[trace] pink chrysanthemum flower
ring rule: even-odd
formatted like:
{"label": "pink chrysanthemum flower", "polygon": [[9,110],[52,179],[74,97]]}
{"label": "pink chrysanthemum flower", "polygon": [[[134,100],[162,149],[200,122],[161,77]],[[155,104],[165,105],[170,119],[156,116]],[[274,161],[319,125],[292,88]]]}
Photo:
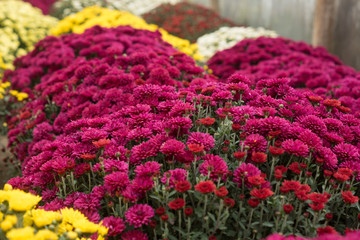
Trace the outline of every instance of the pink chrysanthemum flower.
{"label": "pink chrysanthemum flower", "polygon": [[194,133],[190,133],[189,136],[187,143],[186,143],[187,145],[192,144],[196,144],[203,145],[205,151],[208,151],[215,146],[215,141],[213,137],[209,134],[208,133],[192,132]]}
{"label": "pink chrysanthemum flower", "polygon": [[122,233],[121,239],[124,240],[148,240],[148,238],[147,234],[142,232],[143,231],[137,230],[134,230],[127,232],[123,234]]}
{"label": "pink chrysanthemum flower", "polygon": [[331,150],[331,149],[324,147],[320,147],[315,151],[314,155],[314,159],[319,158],[324,160],[324,162],[323,164],[324,168],[332,170],[337,168],[338,160],[336,156]]}
{"label": "pink chrysanthemum flower", "polygon": [[246,146],[249,146],[249,150],[252,152],[265,152],[267,148],[267,143],[266,139],[262,136],[258,134],[252,134],[248,136],[247,136],[244,142],[245,147]]}
{"label": "pink chrysanthemum flower", "polygon": [[316,149],[321,146],[322,146],[322,142],[320,138],[315,134],[309,130],[305,130],[304,132],[300,133],[299,137],[299,141],[300,140],[307,145],[310,150],[312,150]]}
{"label": "pink chrysanthemum flower", "polygon": [[210,172],[210,178],[214,180],[217,180],[220,176],[220,178],[227,172],[228,168],[226,163],[223,159],[218,156],[210,154],[209,154],[205,156],[204,157],[204,162],[199,166],[199,170],[202,175],[207,176]]}
{"label": "pink chrysanthemum flower", "polygon": [[114,172],[104,177],[104,186],[108,193],[112,195],[121,193],[122,191],[126,189],[127,186],[130,182],[128,174],[121,172]]}
{"label": "pink chrysanthemum flower", "polygon": [[150,162],[145,162],[145,163],[136,167],[134,171],[137,175],[135,176],[140,177],[148,177],[150,178],[159,175],[160,170],[161,166],[158,162],[152,161],[148,161]]}
{"label": "pink chrysanthemum flower", "polygon": [[144,225],[148,225],[151,220],[151,218],[155,216],[154,210],[152,207],[146,204],[135,204],[135,205],[131,207],[126,211],[125,216],[126,220],[129,224],[135,226],[133,227],[138,228]]}
{"label": "pink chrysanthemum flower", "polygon": [[125,229],[126,228],[125,223],[123,219],[119,217],[110,216],[103,219],[103,225],[109,229],[107,235],[110,236],[115,236],[121,234]]}
{"label": "pink chrysanthemum flower", "polygon": [[244,184],[248,187],[250,188],[252,186],[248,181],[248,177],[260,175],[261,173],[261,172],[257,167],[250,163],[242,163],[234,172],[234,178],[233,180],[236,184],[237,182],[239,187],[243,186],[242,185],[243,180],[244,178]]}
{"label": "pink chrysanthemum flower", "polygon": [[344,143],[342,143],[337,145],[333,148],[333,152],[343,161],[359,161],[360,157],[358,148],[350,144]]}
{"label": "pink chrysanthemum flower", "polygon": [[160,150],[162,153],[171,157],[176,157],[181,155],[184,154],[185,146],[186,148],[185,144],[177,140],[173,139],[169,139],[164,143],[162,145],[160,149]]}
{"label": "pink chrysanthemum flower", "polygon": [[316,116],[312,115],[307,115],[309,116],[300,117],[298,120],[302,127],[309,129],[314,133],[321,136],[322,134],[326,132],[327,129],[325,124],[323,121],[323,120]]}
{"label": "pink chrysanthemum flower", "polygon": [[309,150],[307,146],[303,142],[299,140],[294,140],[290,139],[285,141],[282,143],[282,148],[287,152],[292,155],[300,156],[303,157],[307,157],[309,153]]}
{"label": "pink chrysanthemum flower", "polygon": [[165,184],[169,181],[169,185],[170,187],[174,187],[177,182],[186,180],[187,172],[185,169],[173,169],[175,170],[170,170],[164,173],[163,178],[162,176],[161,181],[164,185]]}

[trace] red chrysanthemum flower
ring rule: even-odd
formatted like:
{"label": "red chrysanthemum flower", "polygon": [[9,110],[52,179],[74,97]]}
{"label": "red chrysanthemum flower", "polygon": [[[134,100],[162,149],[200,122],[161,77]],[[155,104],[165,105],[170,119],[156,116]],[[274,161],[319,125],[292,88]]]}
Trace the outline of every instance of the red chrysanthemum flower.
{"label": "red chrysanthemum flower", "polygon": [[301,173],[300,164],[298,162],[294,162],[289,165],[289,169],[296,174],[300,174]]}
{"label": "red chrysanthemum flower", "polygon": [[292,212],[294,208],[291,204],[285,204],[287,205],[283,205],[283,208],[284,212],[288,214]]}
{"label": "red chrysanthemum flower", "polygon": [[328,221],[332,220],[333,218],[333,214],[329,213],[327,213],[326,212],[325,217],[327,220]]}
{"label": "red chrysanthemum flower", "polygon": [[341,102],[339,100],[333,99],[325,99],[323,102],[324,105],[328,107],[333,107],[331,108],[336,107],[337,107],[341,106]]}
{"label": "red chrysanthemum flower", "polygon": [[276,169],[274,174],[276,179],[279,180],[281,180],[283,177],[283,172],[282,174],[281,170]]}
{"label": "red chrysanthemum flower", "polygon": [[271,190],[267,188],[262,188],[264,189],[253,189],[250,193],[250,195],[258,199],[264,200],[269,197],[273,195],[275,193],[271,191]]}
{"label": "red chrysanthemum flower", "polygon": [[258,175],[256,176],[252,176],[248,177],[248,179],[249,183],[250,183],[254,186],[258,186],[263,184],[266,183],[266,180],[262,177]]}
{"label": "red chrysanthemum flower", "polygon": [[161,215],[161,218],[163,221],[167,221],[169,217],[166,213],[165,215]]}
{"label": "red chrysanthemum flower", "polygon": [[281,148],[270,146],[269,149],[270,153],[274,156],[278,156],[284,153],[286,151]]}
{"label": "red chrysanthemum flower", "polygon": [[260,201],[258,199],[252,198],[247,201],[249,205],[253,208],[257,207],[260,203]]}
{"label": "red chrysanthemum flower", "polygon": [[228,193],[228,191],[225,186],[224,186],[220,187],[221,188],[215,190],[215,194],[220,197],[225,197]]}
{"label": "red chrysanthemum flower", "polygon": [[169,203],[168,205],[171,209],[176,210],[180,209],[185,206],[185,203],[184,199],[180,198],[178,198],[170,202]]}
{"label": "red chrysanthemum flower", "polygon": [[95,147],[97,148],[101,148],[106,146],[110,144],[112,142],[108,139],[100,139],[97,141],[92,142]]}
{"label": "red chrysanthemum flower", "polygon": [[235,204],[235,200],[231,198],[225,198],[224,201],[224,205],[229,208],[232,208]]}
{"label": "red chrysanthemum flower", "polygon": [[294,180],[289,181],[285,180],[282,184],[282,187],[280,187],[281,192],[286,193],[290,191],[295,191],[299,189],[301,185],[299,181],[292,181]]}
{"label": "red chrysanthemum flower", "polygon": [[244,158],[244,157],[246,154],[246,152],[237,152],[233,153],[234,157],[239,160]]}
{"label": "red chrysanthemum flower", "polygon": [[215,119],[214,118],[206,117],[208,118],[200,119],[198,120],[205,126],[211,126],[215,121]]}
{"label": "red chrysanthemum flower", "polygon": [[160,207],[155,210],[156,212],[156,214],[161,215],[163,215],[165,212],[165,208],[161,207]]}
{"label": "red chrysanthemum flower", "polygon": [[315,211],[320,211],[321,210],[326,206],[322,203],[318,203],[314,202],[316,203],[310,204],[308,205]]}
{"label": "red chrysanthemum flower", "polygon": [[189,207],[185,208],[184,211],[185,215],[189,217],[190,216],[193,214],[193,208]]}
{"label": "red chrysanthemum flower", "polygon": [[211,193],[215,191],[216,187],[214,183],[215,182],[208,180],[210,181],[203,181],[199,182],[196,186],[195,184],[195,190],[205,194],[207,193]]}
{"label": "red chrysanthemum flower", "polygon": [[333,234],[337,233],[335,229],[334,228],[330,226],[328,226],[321,228],[322,227],[318,228],[317,229],[317,233],[320,237],[320,235],[329,234]]}
{"label": "red chrysanthemum flower", "polygon": [[181,181],[177,182],[175,186],[175,190],[179,192],[185,192],[191,189],[191,185],[189,181],[185,180],[186,181]]}
{"label": "red chrysanthemum flower", "polygon": [[309,195],[308,193],[308,198],[314,203],[327,203],[328,199],[328,198],[326,194],[316,193],[310,193]]}
{"label": "red chrysanthemum flower", "polygon": [[196,154],[198,153],[202,153],[204,150],[204,146],[199,144],[189,144],[187,145],[190,151]]}
{"label": "red chrysanthemum flower", "polygon": [[341,192],[342,196],[342,197],[345,203],[352,204],[353,204],[359,201],[359,198],[353,195],[351,191],[343,191]]}
{"label": "red chrysanthemum flower", "polygon": [[253,152],[251,158],[252,161],[259,164],[263,163],[267,161],[267,155],[265,153],[261,152]]}

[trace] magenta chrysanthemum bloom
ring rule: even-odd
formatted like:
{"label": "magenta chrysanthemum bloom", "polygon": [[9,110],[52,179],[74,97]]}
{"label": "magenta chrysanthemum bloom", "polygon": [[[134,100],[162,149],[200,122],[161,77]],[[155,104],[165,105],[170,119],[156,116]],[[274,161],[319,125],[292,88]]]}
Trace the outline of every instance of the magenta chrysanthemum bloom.
{"label": "magenta chrysanthemum bloom", "polygon": [[176,157],[181,155],[184,154],[185,146],[186,148],[185,144],[179,141],[174,139],[169,139],[171,140],[168,140],[164,143],[162,145],[160,149],[160,150],[162,153],[171,157]]}
{"label": "magenta chrysanthemum bloom", "polygon": [[319,158],[324,160],[324,164],[323,165],[325,169],[328,169],[333,170],[337,168],[338,160],[336,156],[331,150],[331,149],[324,147],[320,147],[315,151],[314,156],[315,158]]}
{"label": "magenta chrysanthemum bloom", "polygon": [[125,223],[123,219],[119,217],[110,216],[103,219],[103,225],[108,228],[108,236],[115,236],[121,234],[125,229],[126,228]]}
{"label": "magenta chrysanthemum bloom", "polygon": [[135,205],[131,207],[126,211],[125,216],[126,220],[129,224],[135,226],[133,227],[138,228],[144,225],[148,225],[148,224],[151,220],[151,218],[155,216],[154,210],[152,207],[146,204],[135,204]]}
{"label": "magenta chrysanthemum bloom", "polygon": [[301,126],[310,130],[320,136],[324,133],[325,133],[327,129],[325,124],[323,121],[323,120],[316,116],[312,115],[307,115],[309,116],[300,117],[298,120],[298,121],[301,125]]}
{"label": "magenta chrysanthemum bloom", "polygon": [[282,148],[287,152],[292,155],[300,156],[302,157],[306,157],[309,155],[309,151],[308,146],[303,143],[303,142],[299,140],[294,140],[291,139],[287,140],[282,143]]}
{"label": "magenta chrysanthemum bloom", "polygon": [[242,184],[244,178],[244,183],[247,187],[251,187],[252,186],[248,181],[248,177],[260,175],[261,173],[261,172],[257,167],[250,163],[243,163],[234,171],[233,175],[234,177],[233,181],[236,183],[238,183],[238,186],[241,187],[242,185]]}
{"label": "magenta chrysanthemum bloom", "polygon": [[122,233],[121,239],[124,240],[148,240],[148,238],[147,234],[142,232],[139,230],[133,230],[128,232],[127,232],[123,234]]}
{"label": "magenta chrysanthemum bloom", "polygon": [[114,172],[104,177],[104,186],[108,193],[112,195],[120,193],[124,190],[125,190],[127,186],[130,182],[128,174],[121,172]]}
{"label": "magenta chrysanthemum bloom", "polygon": [[210,134],[206,133],[194,132],[189,134],[189,137],[186,144],[188,145],[191,144],[196,144],[203,145],[205,151],[208,151],[215,146],[215,141],[213,137]]}
{"label": "magenta chrysanthemum bloom", "polygon": [[151,161],[147,162],[142,165],[137,166],[134,171],[137,175],[137,177],[148,177],[150,178],[159,175],[160,169],[161,167],[159,163],[154,161]]}
{"label": "magenta chrysanthemum bloom", "polygon": [[177,182],[186,180],[187,175],[187,171],[184,169],[173,169],[175,170],[170,170],[164,173],[163,178],[162,176],[161,181],[164,185],[165,184],[169,181],[169,185],[170,187],[174,187]]}
{"label": "magenta chrysanthemum bloom", "polygon": [[226,163],[223,159],[218,156],[211,154],[209,154],[203,157],[204,161],[199,167],[199,170],[202,175],[207,176],[210,172],[210,178],[214,180],[216,180],[220,177],[221,178],[227,172],[228,168]]}
{"label": "magenta chrysanthemum bloom", "polygon": [[245,147],[246,146],[249,146],[249,150],[252,152],[265,152],[267,148],[267,143],[266,139],[262,136],[258,134],[252,134],[248,136],[247,136],[244,142]]}
{"label": "magenta chrysanthemum bloom", "polygon": [[299,134],[299,140],[300,140],[307,145],[309,149],[313,150],[318,148],[318,147],[322,146],[322,142],[320,138],[315,134],[309,130],[306,130]]}
{"label": "magenta chrysanthemum bloom", "polygon": [[337,145],[333,148],[333,152],[343,161],[359,161],[360,157],[358,148],[350,144],[344,143],[342,143]]}

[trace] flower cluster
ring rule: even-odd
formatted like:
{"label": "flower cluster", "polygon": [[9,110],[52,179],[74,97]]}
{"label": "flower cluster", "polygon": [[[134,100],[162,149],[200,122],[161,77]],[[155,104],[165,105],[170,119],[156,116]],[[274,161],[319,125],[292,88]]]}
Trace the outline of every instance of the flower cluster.
{"label": "flower cluster", "polygon": [[[19,102],[21,102],[25,99],[28,98],[28,94],[25,92],[21,92],[14,90],[10,90],[11,83],[9,81],[5,82],[0,81],[0,135],[4,135],[6,133],[7,125],[7,121],[6,123],[7,118],[13,110],[19,108]],[[1,80],[1,75],[0,78]]]}
{"label": "flower cluster", "polygon": [[8,183],[14,188],[42,195],[41,207],[50,212],[73,207],[93,222],[102,222],[108,229],[108,236],[119,239],[261,239],[275,232],[311,237],[328,232],[344,233],[359,229],[359,220],[360,120],[336,99],[322,97],[310,90],[293,88],[289,79],[277,78],[256,81],[238,73],[222,79],[206,73],[188,56],[179,52],[161,39],[160,33],[126,27],[106,28],[97,26],[87,30],[82,34],[71,34],[58,37],[48,37],[38,43],[31,53],[16,60],[16,69],[5,73],[4,80],[13,82],[11,87],[29,92],[29,101],[9,122],[9,140],[13,152],[21,162],[22,176],[11,179]]}
{"label": "flower cluster", "polygon": [[96,25],[107,27],[114,27],[118,26],[127,25],[137,29],[143,29],[155,32],[155,31],[159,31],[161,33],[163,40],[169,43],[180,51],[185,53],[191,56],[196,60],[203,58],[198,54],[197,46],[196,44],[192,44],[187,40],[176,37],[170,34],[163,29],[153,24],[148,24],[142,19],[128,12],[124,11],[112,10],[95,6],[92,7],[88,7],[83,10],[60,21],[58,25],[51,30],[54,35],[59,35],[69,33],[83,33],[87,29]]}
{"label": "flower cluster", "polygon": [[182,2],[174,5],[170,4],[165,4],[161,5],[155,9],[143,15],[144,18],[147,22],[155,24],[163,28],[170,33],[181,38],[190,40],[191,42],[195,42],[199,37],[203,35],[214,31],[221,27],[226,26],[235,26],[230,20],[224,19],[216,13],[210,9],[204,7],[200,5],[197,5],[185,2]]}
{"label": "flower cluster", "polygon": [[168,3],[175,4],[181,0],[105,0],[107,1],[101,0],[90,0],[86,1],[76,0],[58,0],[53,6],[51,14],[57,18],[62,19],[72,14],[82,11],[84,8],[96,5],[97,6],[118,10],[127,11],[138,16],[152,10],[153,9],[164,3]]}
{"label": "flower cluster", "polygon": [[[255,40],[249,39],[243,40],[233,47],[229,49],[216,53],[208,62],[209,67],[213,70],[215,75],[226,78],[238,70],[238,74],[248,75],[251,81],[258,81],[263,79],[282,78],[289,78],[291,86],[295,87],[308,88],[313,89],[315,93],[324,99],[328,97],[338,98],[343,105],[353,110],[355,114],[360,110],[360,96],[359,87],[360,75],[356,73],[354,69],[342,64],[337,58],[329,54],[325,48],[320,47],[314,48],[303,42],[296,42],[289,39],[281,38],[269,38],[261,37]],[[335,101],[327,103],[329,107],[335,106]]]}
{"label": "flower cluster", "polygon": [[98,224],[91,222],[81,213],[73,209],[65,208],[60,211],[47,211],[36,207],[41,200],[41,197],[26,193],[20,190],[12,190],[11,185],[5,184],[5,190],[0,190],[0,205],[1,209],[0,214],[0,233],[1,239],[18,240],[35,240],[58,239],[83,239],[92,236],[99,240],[103,240],[106,235],[108,230],[102,223]]}
{"label": "flower cluster", "polygon": [[40,8],[43,13],[44,14],[49,14],[53,4],[58,0],[24,0],[22,1],[30,3],[33,7]]}
{"label": "flower cluster", "polygon": [[206,60],[212,57],[216,52],[224,50],[232,47],[242,40],[248,38],[257,38],[262,36],[271,37],[277,37],[276,32],[259,27],[260,28],[244,27],[221,27],[221,28],[213,32],[203,35],[197,39],[196,43],[198,44],[199,52]]}
{"label": "flower cluster", "polygon": [[33,45],[38,41],[48,35],[49,29],[56,25],[57,21],[56,19],[48,16],[44,16],[39,9],[33,7],[28,3],[16,0],[6,0],[0,2],[0,54],[3,61],[9,69],[15,58],[23,55],[33,49]]}

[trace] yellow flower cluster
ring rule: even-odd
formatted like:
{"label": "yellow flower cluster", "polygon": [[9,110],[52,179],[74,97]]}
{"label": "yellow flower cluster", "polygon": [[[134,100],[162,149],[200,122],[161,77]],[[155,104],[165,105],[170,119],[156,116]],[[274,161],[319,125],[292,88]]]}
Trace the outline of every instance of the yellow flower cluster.
{"label": "yellow flower cluster", "polygon": [[2,59],[6,65],[6,68],[11,68],[14,59],[25,54],[33,48],[33,45],[48,34],[50,28],[56,25],[57,21],[55,18],[48,16],[44,16],[41,12],[41,10],[33,7],[28,3],[16,0],[0,0],[0,52]]}
{"label": "yellow flower cluster", "polygon": [[128,25],[134,28],[139,29],[143,29],[151,31],[159,31],[162,35],[163,40],[169,43],[180,51],[191,56],[196,60],[202,59],[202,57],[198,52],[198,48],[196,44],[192,44],[187,40],[179,38],[170,34],[166,31],[156,25],[146,23],[146,21],[141,18],[134,15],[128,12],[108,9],[95,6],[91,6],[93,7],[88,7],[77,13],[69,16],[59,22],[58,25],[51,30],[52,34],[57,36],[62,34],[71,33],[83,33],[87,29],[96,25],[107,27],[114,27],[122,25]]}
{"label": "yellow flower cluster", "polygon": [[35,209],[36,205],[41,201],[41,197],[26,193],[20,190],[13,190],[11,185],[6,184],[4,190],[0,190],[0,239],[19,240],[46,240],[69,239],[87,239],[87,237],[95,233],[98,233],[98,240],[103,240],[107,233],[108,229],[101,224],[96,224],[89,221],[83,214],[76,210],[66,208],[59,211],[46,211],[42,209]]}

